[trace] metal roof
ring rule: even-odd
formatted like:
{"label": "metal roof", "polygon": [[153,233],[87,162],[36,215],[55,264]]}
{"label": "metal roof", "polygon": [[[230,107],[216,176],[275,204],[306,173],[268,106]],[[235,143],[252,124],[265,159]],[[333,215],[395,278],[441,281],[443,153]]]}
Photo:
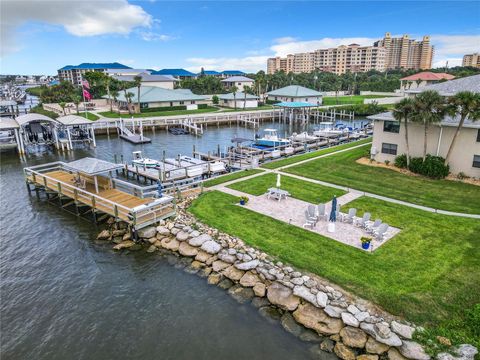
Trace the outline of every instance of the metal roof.
{"label": "metal roof", "polygon": [[123,164],[117,164],[94,158],[88,157],[87,157],[67,163],[65,165],[68,169],[86,174],[91,176],[96,175],[123,168]]}
{"label": "metal roof", "polygon": [[272,96],[298,97],[321,96],[323,95],[318,91],[301,86],[297,85],[291,85],[285,87],[268,92],[267,91],[267,95]]}
{"label": "metal roof", "polygon": [[254,80],[250,78],[243,76],[233,76],[225,79],[221,80],[221,82],[254,82]]}
{"label": "metal roof", "polygon": [[27,114],[18,116],[15,120],[21,126],[22,126],[30,122],[37,121],[46,121],[50,122],[59,123],[56,119],[51,118],[42,114],[34,113],[29,113]]}
{"label": "metal roof", "polygon": [[[222,100],[234,100],[234,98],[233,93],[227,93],[229,94],[224,94],[218,95],[218,98]],[[235,99],[238,100],[244,100],[245,98],[245,93],[241,92],[236,92],[235,95]],[[246,94],[246,99],[259,99],[259,97],[255,95],[250,94]]]}
{"label": "metal roof", "polygon": [[142,80],[140,81],[145,82],[174,82],[178,81],[177,79],[170,75],[153,75],[146,73],[140,73],[142,74],[134,75],[113,75],[112,77],[118,80],[123,81],[134,81],[134,77],[137,76],[141,76]]}
{"label": "metal roof", "polygon": [[106,70],[107,75],[108,74],[123,74],[125,73],[130,74],[134,73],[134,72],[138,74],[145,73],[149,73],[151,72],[147,69],[140,69],[128,68],[124,68],[118,69],[110,68]]}
{"label": "metal roof", "polygon": [[12,118],[4,117],[0,117],[0,130],[4,130],[20,128],[17,122]]}
{"label": "metal roof", "polygon": [[178,69],[162,69],[158,71],[152,72],[152,75],[168,75],[177,76],[190,77],[194,77],[197,75],[184,69],[180,69],[182,68]]}
{"label": "metal roof", "polygon": [[[205,75],[210,75],[212,76],[217,75],[221,75],[221,73],[217,71],[211,70],[204,70],[203,73]],[[202,75],[202,73],[200,72],[198,73],[196,74],[198,75]]]}
{"label": "metal roof", "polygon": [[225,70],[221,72],[221,74],[226,75],[234,76],[235,75],[242,75],[246,74],[242,71],[238,70]]}
{"label": "metal roof", "polygon": [[92,124],[92,121],[84,117],[77,115],[65,115],[67,116],[62,116],[57,118],[56,120],[66,126],[81,125],[87,125]]}
{"label": "metal roof", "polygon": [[427,90],[434,90],[439,92],[443,96],[452,96],[462,91],[470,91],[476,93],[480,93],[480,74],[467,77],[451,80],[445,82],[429,85],[411,90],[406,90],[405,93],[420,93]]}
{"label": "metal roof", "polygon": [[306,102],[280,102],[272,105],[278,107],[291,108],[295,108],[312,107],[316,107],[319,105],[315,104]]}
{"label": "metal roof", "polygon": [[[390,111],[385,112],[369,116],[367,118],[372,120],[383,121],[398,121],[393,117],[393,113]],[[454,127],[458,126],[460,120],[460,116],[454,116],[456,117],[446,116],[444,118],[440,124],[435,124],[433,125],[450,126],[454,126]],[[463,126],[466,128],[480,128],[480,122],[473,122],[469,119],[466,119]]]}
{"label": "metal roof", "polygon": [[[150,86],[140,86],[140,102],[146,103],[153,102],[167,102],[180,101],[199,100],[203,100],[207,99],[207,97],[194,94],[188,89],[178,89],[174,90],[166,89],[160,87]],[[133,87],[126,90],[126,92],[130,92],[134,94],[132,98],[132,102],[137,102],[137,88]],[[124,94],[124,92],[120,92],[117,98],[120,101],[126,101]]]}
{"label": "metal roof", "polygon": [[116,62],[113,63],[82,63],[78,65],[68,65],[63,67],[58,71],[63,70],[86,69],[90,69],[94,70],[95,69],[129,69],[131,68],[127,66]]}

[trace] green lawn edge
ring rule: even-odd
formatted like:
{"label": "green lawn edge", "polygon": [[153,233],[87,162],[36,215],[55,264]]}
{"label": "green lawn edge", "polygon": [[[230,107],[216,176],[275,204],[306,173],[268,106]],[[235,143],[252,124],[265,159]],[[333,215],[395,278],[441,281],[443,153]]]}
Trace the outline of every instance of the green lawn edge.
{"label": "green lawn edge", "polygon": [[205,187],[210,187],[231,181],[245,177],[253,175],[264,172],[264,170],[258,169],[250,169],[246,170],[242,170],[231,173],[213,178],[204,182],[203,185]]}

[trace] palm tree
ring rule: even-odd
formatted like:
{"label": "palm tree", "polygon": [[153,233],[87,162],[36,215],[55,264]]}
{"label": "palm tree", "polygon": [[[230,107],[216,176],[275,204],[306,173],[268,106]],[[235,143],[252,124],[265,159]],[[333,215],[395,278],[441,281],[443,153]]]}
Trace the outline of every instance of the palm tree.
{"label": "palm tree", "polygon": [[111,77],[107,75],[104,79],[103,83],[105,87],[107,92],[108,98],[110,105],[110,112],[113,112],[113,105],[111,99],[110,85],[111,81]]}
{"label": "palm tree", "polygon": [[79,112],[79,105],[82,99],[79,95],[73,95],[72,98],[72,100],[74,104],[76,107],[76,113],[78,116]]}
{"label": "palm tree", "polygon": [[137,99],[138,113],[140,113],[140,93],[142,77],[139,75],[138,75],[133,78],[135,88],[136,86],[137,88]]}
{"label": "palm tree", "polygon": [[457,140],[458,135],[460,130],[463,126],[464,122],[468,117],[473,122],[480,119],[480,94],[467,91],[463,91],[458,93],[452,97],[448,101],[449,107],[448,112],[453,116],[459,116],[460,120],[457,127],[452,140],[445,159],[445,165],[448,165],[449,159]]}
{"label": "palm tree", "polygon": [[[114,102],[117,103],[117,100],[119,93],[117,90],[113,90],[111,91],[111,95],[112,97]],[[111,105],[111,112],[113,112],[112,102]],[[119,112],[120,110],[117,104],[117,108]]]}
{"label": "palm tree", "polygon": [[250,86],[247,85],[243,87],[244,96],[244,100],[243,109],[247,108],[246,107],[247,95],[248,93],[249,95],[252,90]]}
{"label": "palm tree", "polygon": [[65,109],[66,105],[66,102],[59,102],[59,106],[60,106],[63,112],[63,115],[66,115]]}
{"label": "palm tree", "polygon": [[236,100],[236,93],[238,90],[238,88],[234,85],[233,84],[230,88],[230,90],[233,94],[234,100],[234,108],[237,109]]}
{"label": "palm tree", "polygon": [[127,92],[126,95],[127,105],[129,109],[129,114],[131,114],[131,111],[130,111],[132,103],[132,98],[133,98],[135,94],[131,92]]}
{"label": "palm tree", "polygon": [[127,93],[126,89],[126,85],[124,82],[123,86],[123,90],[125,99],[127,103],[127,108],[130,116],[132,114],[130,106],[130,103],[129,98],[132,98],[128,95],[132,93]]}
{"label": "palm tree", "polygon": [[407,168],[409,167],[410,163],[409,138],[408,140],[408,123],[411,119],[411,117],[415,109],[414,104],[414,100],[411,98],[404,98],[394,106],[393,113],[394,118],[399,122],[403,122],[405,131],[406,153]]}
{"label": "palm tree", "polygon": [[444,99],[438,92],[432,90],[428,90],[418,94],[414,100],[414,112],[411,119],[416,122],[420,122],[424,124],[424,139],[423,162],[426,158],[427,148],[428,129],[431,124],[440,122],[444,117],[446,110]]}

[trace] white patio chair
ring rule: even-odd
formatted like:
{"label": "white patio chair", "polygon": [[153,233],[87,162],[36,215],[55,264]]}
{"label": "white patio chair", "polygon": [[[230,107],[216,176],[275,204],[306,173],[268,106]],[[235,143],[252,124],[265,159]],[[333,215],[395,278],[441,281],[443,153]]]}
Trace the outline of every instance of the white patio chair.
{"label": "white patio chair", "polygon": [[328,214],[326,212],[326,208],[325,204],[321,203],[322,204],[318,204],[317,209],[317,214],[319,221],[320,219],[327,220],[328,218]]}
{"label": "white patio chair", "polygon": [[381,219],[377,219],[371,224],[366,224],[365,228],[368,233],[372,233],[376,230],[377,230],[380,225],[382,224],[382,220]]}
{"label": "white patio chair", "polygon": [[353,223],[355,215],[356,215],[357,209],[355,208],[350,208],[347,215],[342,217],[342,221],[348,223]]}
{"label": "white patio chair", "polygon": [[312,229],[313,229],[316,224],[316,220],[314,218],[310,217],[308,210],[305,210],[305,223],[303,225],[304,228],[309,227]]}
{"label": "white patio chair", "polygon": [[354,223],[355,225],[363,228],[365,227],[367,222],[370,220],[371,216],[372,215],[368,212],[365,212],[362,218],[357,218],[355,222]]}
{"label": "white patio chair", "polygon": [[385,223],[382,223],[374,233],[373,233],[375,238],[380,241],[383,241],[385,233],[387,232],[389,226]]}

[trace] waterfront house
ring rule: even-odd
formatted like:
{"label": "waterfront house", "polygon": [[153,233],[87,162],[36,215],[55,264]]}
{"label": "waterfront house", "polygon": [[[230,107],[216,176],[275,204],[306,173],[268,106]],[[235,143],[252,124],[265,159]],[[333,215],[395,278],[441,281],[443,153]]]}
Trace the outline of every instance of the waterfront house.
{"label": "waterfront house", "polygon": [[455,78],[453,75],[445,73],[435,73],[425,71],[427,72],[421,72],[416,74],[401,78],[401,85],[400,90],[404,91],[411,90],[429,85],[437,83],[441,81],[446,81],[451,80]]}
{"label": "waterfront house", "polygon": [[228,77],[225,79],[221,80],[222,83],[227,90],[234,86],[236,86],[237,90],[239,91],[243,91],[245,86],[253,87],[254,83],[254,80],[244,76],[230,76],[232,77]]}
{"label": "waterfront house", "polygon": [[[209,103],[208,97],[194,94],[190,89],[176,89],[172,90],[154,86],[140,86],[140,105],[142,109],[163,108],[180,107],[191,110],[198,108],[198,105],[205,105]],[[134,95],[131,98],[131,107],[137,112],[139,112],[137,95],[139,90],[135,87],[130,88],[125,91]],[[127,100],[125,97],[125,92],[121,91],[117,98],[117,105],[122,109],[127,109]],[[104,96],[104,98],[108,98],[108,96]]]}
{"label": "waterfront house", "polygon": [[238,70],[225,70],[220,73],[221,75],[221,77],[226,78],[234,76],[243,76],[247,75],[242,71]]}
{"label": "waterfront house", "polygon": [[223,94],[218,96],[219,100],[219,105],[222,106],[232,108],[254,108],[258,107],[258,101],[259,97],[255,95],[250,94],[246,94],[242,92],[236,92],[234,97],[234,93]]}
{"label": "waterfront house", "polygon": [[153,75],[149,73],[146,72],[135,75],[113,75],[112,77],[118,80],[123,81],[130,81],[128,82],[134,81],[135,76],[141,76],[141,86],[152,86],[164,88],[173,90],[175,86],[175,83],[179,81],[179,80],[169,75]]}
{"label": "waterfront house", "polygon": [[322,105],[322,94],[318,91],[301,86],[297,85],[291,85],[285,87],[268,92],[267,93],[268,100],[271,102],[292,102],[305,103],[317,105]]}
{"label": "waterfront house", "polygon": [[[406,153],[406,145],[403,125],[394,119],[391,112],[386,112],[368,117],[374,121],[374,127],[372,147],[374,160],[381,162],[389,161],[393,162],[396,156]],[[468,176],[480,178],[480,122],[473,122],[467,119],[460,131],[458,140],[449,160],[450,171],[455,174],[462,172]],[[429,125],[427,141],[427,153],[438,156],[445,157],[452,140],[454,133],[459,121],[458,117],[446,116],[441,123]],[[469,91],[480,93],[480,75],[468,77],[435,84],[406,91],[411,96],[426,90],[436,90],[443,96],[452,96],[461,91]],[[424,135],[423,124],[409,123],[409,148],[411,157],[419,157],[423,155]]]}

